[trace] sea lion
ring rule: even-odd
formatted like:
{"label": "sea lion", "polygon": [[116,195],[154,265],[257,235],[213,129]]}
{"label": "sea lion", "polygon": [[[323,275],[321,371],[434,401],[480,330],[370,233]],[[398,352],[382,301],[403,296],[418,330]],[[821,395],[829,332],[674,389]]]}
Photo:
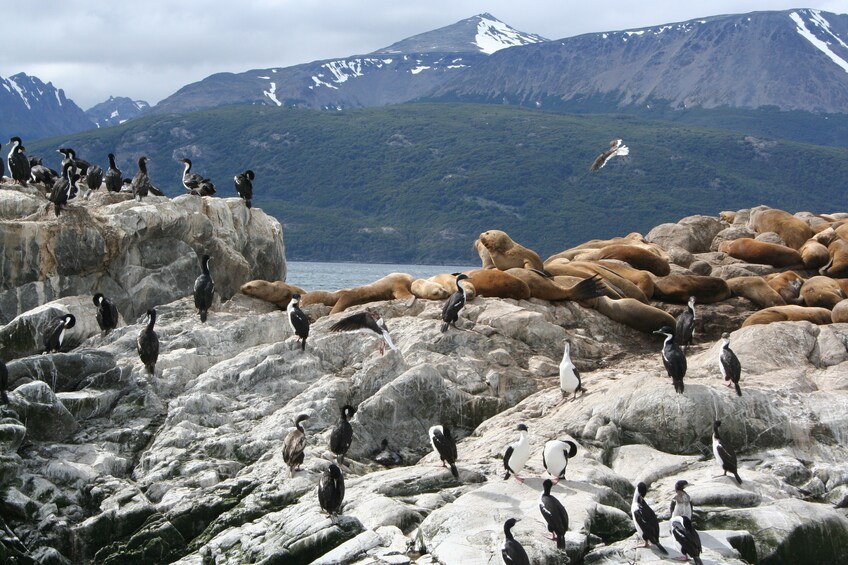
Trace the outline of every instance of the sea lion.
{"label": "sea lion", "polygon": [[831,319],[832,323],[848,323],[848,299],[845,299],[836,304],[831,312]]}
{"label": "sea lion", "polygon": [[301,296],[300,306],[303,307],[314,304],[320,304],[331,307],[335,305],[339,298],[339,291],[334,291],[332,292],[324,290],[312,290]]}
{"label": "sea lion", "polygon": [[808,321],[818,325],[830,324],[832,319],[830,310],[818,307],[806,307],[795,305],[786,305],[784,306],[776,306],[764,309],[754,313],[743,322],[742,327],[761,324],[766,324],[783,321]]}
{"label": "sea lion", "polygon": [[844,278],[848,277],[848,241],[839,238],[835,238],[828,246],[828,250],[830,258],[827,264],[819,270],[820,274],[836,278]]}
{"label": "sea lion", "polygon": [[803,260],[799,252],[793,248],[748,238],[740,238],[733,240],[725,241],[720,244],[718,250],[731,256],[749,263],[764,264],[780,268],[785,267],[795,267],[803,265]]}
{"label": "sea lion", "polygon": [[818,269],[827,264],[830,259],[830,255],[827,247],[814,239],[810,239],[803,244],[799,250],[805,269]]}
{"label": "sea lion", "polygon": [[291,295],[295,293],[303,295],[307,292],[299,287],[280,281],[253,280],[241,285],[240,290],[243,294],[261,299],[272,303],[282,308],[286,308],[291,299]]}
{"label": "sea lion", "polygon": [[[433,282],[440,285],[448,291],[449,295],[457,292],[456,279],[456,274],[443,273],[432,276],[425,280]],[[476,294],[473,284],[467,279],[465,279],[462,284],[465,291],[467,301],[472,300]]]}
{"label": "sea lion", "polygon": [[768,275],[764,277],[768,285],[781,295],[786,304],[800,304],[800,289],[804,281],[802,277],[793,271],[784,271],[786,272]]}
{"label": "sea lion", "polygon": [[546,270],[556,276],[566,275],[571,276],[588,277],[596,274],[600,275],[613,292],[612,298],[633,298],[645,303],[649,302],[648,298],[637,285],[619,274],[608,266],[597,262],[581,261],[569,261],[565,259],[557,259],[547,264]]}
{"label": "sea lion", "polygon": [[519,300],[524,299],[529,299],[531,295],[529,286],[525,282],[506,272],[496,269],[480,269],[465,272],[473,285],[477,296],[489,297],[510,298]]}
{"label": "sea lion", "polygon": [[719,219],[724,222],[731,224],[735,223],[737,213],[734,211],[723,211],[719,213]]}
{"label": "sea lion", "polygon": [[648,272],[617,261],[609,260],[600,260],[599,264],[611,270],[620,276],[627,279],[638,287],[645,295],[649,299],[653,296],[654,288],[654,282],[653,278]]}
{"label": "sea lion", "polygon": [[671,314],[660,309],[631,298],[625,298],[613,300],[603,296],[584,302],[589,306],[613,320],[645,333],[650,333],[665,326],[674,327],[675,319]]}
{"label": "sea lion", "polygon": [[834,308],[845,296],[838,282],[829,277],[823,276],[815,276],[806,280],[803,284],[800,290],[800,295],[805,306],[812,307],[821,307],[830,310]]}
{"label": "sea lion", "polygon": [[725,280],[733,296],[740,296],[749,300],[761,308],[785,305],[786,303],[779,293],[769,285],[763,277],[757,276],[741,276],[732,278]]}
{"label": "sea lion", "polygon": [[410,286],[410,292],[418,298],[432,300],[444,300],[454,293],[449,291],[439,283],[426,279],[415,279]]}
{"label": "sea lion", "polygon": [[474,248],[480,257],[482,264],[481,268],[486,269],[493,269],[497,268],[489,252],[478,238],[474,243]]}
{"label": "sea lion", "polygon": [[392,273],[373,283],[350,289],[337,290],[338,300],[333,307],[330,314],[341,312],[350,307],[377,301],[396,299],[409,299],[415,297],[409,290],[414,277],[405,273]]}
{"label": "sea lion", "polygon": [[788,247],[797,250],[809,239],[814,235],[813,229],[804,221],[783,210],[773,209],[765,209],[752,212],[747,225],[758,233],[773,232],[778,234]]}
{"label": "sea lion", "polygon": [[530,290],[531,297],[544,300],[557,301],[565,300],[580,301],[589,299],[599,296],[605,292],[606,288],[601,281],[599,275],[582,279],[575,284],[567,286],[561,285],[555,279],[547,277],[535,270],[513,268],[505,272],[525,282]]}
{"label": "sea lion", "polygon": [[[513,241],[507,233],[500,230],[489,230],[480,234],[479,239],[480,243],[488,252],[492,262],[496,268],[504,271],[511,268],[534,268],[540,270],[545,270],[541,259],[537,253]],[[485,258],[481,257],[481,261],[486,264]]]}
{"label": "sea lion", "polygon": [[597,261],[605,259],[613,259],[623,261],[637,269],[648,271],[658,276],[664,276],[670,274],[670,266],[668,260],[662,258],[641,246],[616,244],[593,250],[588,250],[575,256],[572,261]]}
{"label": "sea lion", "polygon": [[731,298],[731,291],[726,281],[717,277],[693,275],[673,274],[668,276],[656,278],[653,298],[667,302],[686,303],[693,295],[698,303],[713,303]]}
{"label": "sea lion", "polygon": [[597,250],[614,245],[621,245],[637,247],[650,252],[667,261],[670,261],[670,256],[664,249],[653,243],[649,243],[645,241],[641,234],[634,232],[625,237],[618,237],[606,240],[601,240],[597,239],[589,241],[551,256],[544,262],[546,263],[559,259],[564,259],[573,260],[579,255],[593,250]]}

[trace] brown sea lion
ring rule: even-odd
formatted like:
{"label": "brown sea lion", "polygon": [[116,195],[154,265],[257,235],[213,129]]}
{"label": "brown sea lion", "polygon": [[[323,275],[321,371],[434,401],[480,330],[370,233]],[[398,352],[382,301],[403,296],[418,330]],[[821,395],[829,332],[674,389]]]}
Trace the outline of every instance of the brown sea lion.
{"label": "brown sea lion", "polygon": [[827,264],[830,259],[830,255],[827,247],[814,239],[810,239],[803,244],[799,250],[805,269],[818,269]]}
{"label": "brown sea lion", "polygon": [[719,218],[720,220],[729,224],[733,224],[735,221],[737,212],[733,211],[723,211],[719,213]]}
{"label": "brown sea lion", "polygon": [[298,287],[279,281],[252,280],[240,286],[240,290],[243,294],[261,299],[272,303],[282,308],[286,308],[290,300],[293,293],[304,295],[306,291]]}
{"label": "brown sea lion", "polygon": [[609,239],[593,239],[550,256],[545,262],[546,265],[549,261],[560,259],[566,259],[571,260],[578,255],[589,250],[594,250],[613,245],[628,245],[640,247],[649,251],[667,260],[669,259],[668,255],[665,250],[655,244],[647,243],[642,235],[633,231],[625,237],[616,237]]}
{"label": "brown sea lion", "polygon": [[797,250],[809,239],[814,235],[813,229],[804,221],[783,210],[773,209],[765,209],[752,212],[747,225],[758,233],[773,232],[778,234],[788,247]]}
{"label": "brown sea lion", "polygon": [[819,270],[820,274],[836,278],[848,278],[848,241],[839,238],[835,238],[828,246],[828,250],[830,258],[827,264]]}
{"label": "brown sea lion", "polygon": [[763,277],[757,276],[743,276],[731,278],[725,281],[730,289],[732,296],[738,296],[746,298],[761,308],[765,308],[775,306],[785,305],[786,303],[779,293],[770,286]]}
{"label": "brown sea lion", "polygon": [[[456,274],[443,273],[429,277],[427,280],[440,285],[446,289],[449,293],[449,295],[457,292],[456,279]],[[466,279],[462,284],[466,294],[466,300],[469,301],[473,299],[476,294],[474,287],[470,280]]]}
{"label": "brown sea lion", "polygon": [[572,261],[597,261],[605,259],[613,259],[623,261],[637,269],[648,271],[658,276],[664,276],[670,274],[670,266],[668,260],[662,258],[641,246],[627,245],[610,245],[599,249],[589,250],[574,257]]}
{"label": "brown sea lion", "polygon": [[405,273],[392,273],[373,283],[350,289],[344,289],[337,291],[339,297],[330,314],[341,312],[350,307],[377,301],[395,299],[409,299],[415,297],[409,290],[414,277]]}
{"label": "brown sea lion", "polygon": [[766,324],[783,321],[808,321],[818,325],[831,324],[831,311],[825,308],[815,307],[806,307],[795,305],[786,305],[767,308],[754,313],[743,322],[742,327],[761,324]]}
{"label": "brown sea lion", "polygon": [[[544,266],[539,255],[535,252],[513,241],[506,232],[499,230],[489,230],[480,234],[479,240],[483,246],[489,253],[491,259],[497,269],[504,270],[512,268],[532,268],[544,270]],[[485,265],[485,260],[481,259]]]}
{"label": "brown sea lion", "polygon": [[768,275],[764,277],[768,285],[781,295],[786,304],[800,304],[800,289],[804,281],[802,277],[793,271],[785,271],[785,272]]}
{"label": "brown sea lion", "polygon": [[585,300],[599,296],[605,292],[606,288],[600,280],[599,276],[585,278],[574,284],[568,286],[560,285],[556,280],[545,276],[534,270],[526,269],[510,269],[505,272],[527,283],[532,298],[538,298],[543,300],[558,301],[566,300],[579,301]]}
{"label": "brown sea lion", "polygon": [[546,270],[556,276],[566,275],[571,276],[588,277],[598,273],[614,293],[610,298],[623,298],[627,297],[636,299],[647,304],[648,299],[644,292],[635,284],[626,278],[620,275],[608,266],[597,262],[579,261],[569,261],[565,259],[557,259],[547,264]]}
{"label": "brown sea lion", "polygon": [[845,298],[842,289],[837,281],[827,276],[815,276],[806,280],[803,284],[800,290],[800,295],[805,306],[812,307],[820,307],[830,309],[834,308],[836,304]]}
{"label": "brown sea lion", "polygon": [[848,299],[845,299],[836,304],[831,313],[831,317],[832,323],[848,323]]}
{"label": "brown sea lion", "polygon": [[797,267],[803,265],[803,259],[797,250],[789,247],[748,238],[741,238],[733,240],[725,241],[720,244],[718,250],[731,256],[749,263],[764,264],[776,267]]}
{"label": "brown sea lion", "polygon": [[320,304],[331,307],[335,305],[339,298],[339,291],[334,291],[332,292],[324,290],[312,290],[303,295],[300,301],[300,306],[303,307],[314,304]]}
{"label": "brown sea lion", "polygon": [[625,278],[637,286],[645,295],[649,299],[653,296],[654,288],[654,279],[647,271],[635,268],[621,262],[609,260],[602,260],[598,263],[611,270],[620,276]]}
{"label": "brown sea lion", "polygon": [[675,327],[675,318],[668,313],[660,309],[631,298],[626,298],[615,300],[603,296],[584,302],[589,306],[613,320],[645,333],[650,333],[665,326]]}
{"label": "brown sea lion", "polygon": [[419,298],[431,300],[443,300],[447,298],[453,293],[440,284],[428,279],[416,279],[411,283],[410,290],[412,294]]}
{"label": "brown sea lion", "polygon": [[496,269],[477,269],[465,273],[470,277],[470,281],[473,285],[477,296],[490,297],[510,298],[515,299],[529,299],[531,295],[529,286],[525,282],[506,272]]}
{"label": "brown sea lion", "polygon": [[687,303],[690,297],[694,296],[698,303],[714,303],[731,298],[731,291],[726,281],[717,277],[693,275],[673,274],[668,276],[656,278],[653,298],[667,302],[682,303]]}
{"label": "brown sea lion", "polygon": [[478,254],[481,260],[483,269],[492,269],[497,268],[489,252],[478,238],[474,243],[474,249]]}

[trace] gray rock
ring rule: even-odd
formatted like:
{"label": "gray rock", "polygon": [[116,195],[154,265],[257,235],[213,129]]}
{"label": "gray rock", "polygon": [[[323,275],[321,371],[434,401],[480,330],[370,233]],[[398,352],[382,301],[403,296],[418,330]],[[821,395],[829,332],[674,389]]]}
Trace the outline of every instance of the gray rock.
{"label": "gray rock", "polygon": [[35,381],[16,388],[9,396],[10,405],[20,414],[21,420],[26,423],[28,436],[34,440],[45,441],[60,441],[68,437],[78,429],[78,425],[72,414],[63,406],[46,383],[39,381]]}
{"label": "gray rock", "polygon": [[726,225],[717,218],[708,216],[690,216],[681,220],[675,224],[662,224],[652,229],[645,238],[649,243],[654,243],[667,250],[678,248],[691,253],[702,253],[710,250],[710,245],[714,238]]}
{"label": "gray rock", "polygon": [[744,225],[739,225],[738,223],[717,232],[709,246],[709,251],[718,251],[719,246],[725,241],[730,241],[742,238],[753,238],[756,236],[756,232]]}

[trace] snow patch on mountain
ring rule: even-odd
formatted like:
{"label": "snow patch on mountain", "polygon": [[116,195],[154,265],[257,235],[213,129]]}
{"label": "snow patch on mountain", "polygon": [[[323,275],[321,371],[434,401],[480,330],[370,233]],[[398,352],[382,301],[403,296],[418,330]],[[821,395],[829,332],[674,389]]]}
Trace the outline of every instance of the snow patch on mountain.
{"label": "snow patch on mountain", "polygon": [[[803,37],[809,41],[812,45],[823,53],[844,70],[848,73],[848,61],[840,57],[830,49],[830,43],[818,38],[807,26],[803,18],[796,12],[791,12],[790,17],[797,26],[796,31]],[[845,44],[834,34],[830,30],[826,20],[823,25],[819,22],[823,20],[819,14],[815,14],[818,15],[818,20],[812,20],[817,24],[820,29],[824,29],[830,36],[835,38],[844,46]]]}
{"label": "snow patch on mountain", "polygon": [[483,13],[479,18],[475,42],[482,53],[491,54],[505,48],[536,43],[544,41],[540,36],[520,32],[506,24]]}

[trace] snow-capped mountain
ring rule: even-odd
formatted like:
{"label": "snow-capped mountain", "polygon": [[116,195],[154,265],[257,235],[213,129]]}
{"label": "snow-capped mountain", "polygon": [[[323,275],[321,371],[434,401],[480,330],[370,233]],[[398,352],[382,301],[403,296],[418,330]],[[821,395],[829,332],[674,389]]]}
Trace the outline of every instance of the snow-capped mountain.
{"label": "snow-capped mountain", "polygon": [[545,41],[543,37],[518,31],[488,14],[481,14],[442,28],[414,36],[369,54],[315,62],[284,68],[253,70],[238,74],[224,73],[213,75],[201,81],[186,86],[154,107],[154,112],[186,112],[202,108],[241,103],[323,108],[341,108],[377,106],[404,102],[422,97],[451,80],[455,75],[503,49]]}
{"label": "snow-capped mountain", "polygon": [[685,22],[621,31],[590,34],[497,52],[437,89],[435,96],[447,99],[484,100],[547,107],[562,106],[610,111],[616,108],[666,105],[671,108],[755,108],[771,106],[785,110],[848,113],[848,16],[806,9],[708,17]]}
{"label": "snow-capped mountain", "polygon": [[25,143],[29,140],[46,136],[78,132],[91,128],[92,124],[83,111],[71,100],[66,97],[63,90],[55,88],[51,82],[45,83],[36,77],[20,73],[7,78],[0,77],[0,143],[5,143],[11,136],[21,136]]}
{"label": "snow-capped mountain", "polygon": [[94,106],[88,109],[85,113],[94,124],[98,128],[118,125],[141,115],[150,109],[150,105],[146,101],[140,100],[133,100],[127,97],[118,97],[110,96],[109,99]]}

